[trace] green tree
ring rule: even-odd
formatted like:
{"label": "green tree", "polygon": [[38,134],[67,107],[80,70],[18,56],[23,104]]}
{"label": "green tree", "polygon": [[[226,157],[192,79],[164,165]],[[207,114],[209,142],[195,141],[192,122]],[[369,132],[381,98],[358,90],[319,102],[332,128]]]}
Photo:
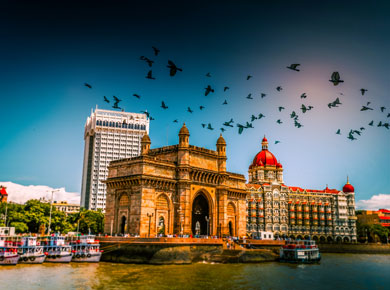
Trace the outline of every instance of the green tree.
{"label": "green tree", "polygon": [[13,227],[15,227],[15,232],[18,233],[24,233],[28,231],[28,228],[27,224],[26,224],[22,222],[11,222],[10,226]]}
{"label": "green tree", "polygon": [[104,230],[104,214],[99,210],[97,211],[87,210],[83,208],[80,211],[80,212],[72,214],[68,216],[68,221],[72,226],[73,230],[77,230],[77,225],[79,228],[79,232],[86,234],[90,232],[94,234],[102,233]]}

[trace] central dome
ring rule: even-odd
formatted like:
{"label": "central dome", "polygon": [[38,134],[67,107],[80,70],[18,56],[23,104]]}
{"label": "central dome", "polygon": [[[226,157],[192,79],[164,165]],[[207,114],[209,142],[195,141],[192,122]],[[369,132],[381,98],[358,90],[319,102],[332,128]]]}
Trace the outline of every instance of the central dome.
{"label": "central dome", "polygon": [[281,167],[281,165],[277,160],[275,156],[269,151],[268,150],[268,142],[265,136],[264,137],[262,141],[262,151],[259,152],[255,157],[250,167],[250,168],[258,166],[277,166],[277,165]]}

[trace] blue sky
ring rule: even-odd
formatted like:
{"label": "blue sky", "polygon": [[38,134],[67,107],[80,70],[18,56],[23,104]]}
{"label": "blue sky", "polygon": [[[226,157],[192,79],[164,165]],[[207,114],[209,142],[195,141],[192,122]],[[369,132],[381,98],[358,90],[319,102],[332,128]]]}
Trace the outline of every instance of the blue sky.
{"label": "blue sky", "polygon": [[[117,96],[123,100],[120,105],[127,111],[136,112],[147,109],[157,121],[151,121],[150,132],[152,147],[176,144],[181,123],[185,121],[191,133],[190,144],[214,149],[223,122],[232,118],[240,124],[249,121],[252,114],[262,113],[267,117],[253,122],[254,127],[239,135],[236,128],[227,130],[223,135],[227,143],[228,171],[245,174],[256,153],[261,149],[261,139],[265,134],[270,142],[270,149],[284,166],[285,184],[321,190],[326,186],[341,189],[348,175],[356,190],[357,199],[367,199],[378,193],[390,194],[390,129],[367,126],[370,121],[390,122],[389,71],[390,32],[389,5],[385,0],[372,4],[361,1],[328,1],[320,5],[311,1],[244,1],[188,2],[184,5],[172,2],[137,4],[122,1],[100,2],[21,2],[5,1],[0,17],[2,43],[0,50],[1,77],[0,82],[1,133],[0,152],[0,180],[18,183],[62,187],[74,192],[80,192],[83,154],[83,140],[84,124],[93,107],[110,108],[103,100],[103,96]],[[152,69],[157,80],[144,79],[149,69],[139,58],[142,54],[155,60]],[[169,58],[184,70],[171,78],[166,67]],[[363,127],[367,128],[355,142],[346,138],[350,129]],[[329,81],[332,71],[339,71],[344,83],[334,87]],[[293,110],[298,113],[302,128],[295,128],[289,115]],[[326,106],[338,96],[343,104],[337,109]],[[303,114],[299,109],[302,103],[315,106],[313,110]],[[286,69],[290,63],[301,63],[300,73]],[[204,88],[209,84],[216,90],[205,98]],[[374,111],[361,112],[360,108],[368,102]],[[204,130],[200,123],[211,123],[215,130]],[[155,58],[151,46],[157,46],[162,52]],[[164,111],[159,107],[163,99],[170,109]],[[304,101],[298,97],[304,92],[309,96]],[[82,85],[89,82],[94,88],[88,89]],[[361,88],[369,89],[363,97],[360,92]],[[140,100],[133,97],[133,92],[142,95]],[[193,115],[186,112],[188,106],[194,110]],[[280,93],[275,90],[278,85],[284,87]],[[261,92],[268,93],[264,99],[259,98]],[[382,105],[388,108],[382,113],[379,109]],[[250,92],[254,100],[245,99]],[[223,92],[223,86],[229,86],[230,90]],[[341,128],[341,137],[334,133]],[[278,106],[287,108],[279,113]],[[200,105],[207,107],[202,111],[198,110]],[[284,122],[280,125],[276,123],[279,118]],[[211,72],[211,79],[204,75]],[[226,98],[228,105],[221,105]],[[245,80],[249,73],[253,78]],[[275,146],[274,140],[282,141]],[[177,118],[180,124],[172,123]]]}

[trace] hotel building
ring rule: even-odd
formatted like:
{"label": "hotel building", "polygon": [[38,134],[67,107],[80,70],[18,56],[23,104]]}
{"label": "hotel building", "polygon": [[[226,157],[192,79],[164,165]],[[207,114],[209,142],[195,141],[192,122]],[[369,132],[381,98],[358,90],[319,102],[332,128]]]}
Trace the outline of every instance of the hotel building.
{"label": "hotel building", "polygon": [[85,139],[82,179],[81,200],[80,205],[87,209],[96,210],[100,209],[105,211],[106,203],[106,184],[100,182],[107,179],[109,161],[139,156],[141,148],[141,140],[144,135],[149,133],[149,120],[145,114],[122,112],[108,110],[104,110],[96,108],[94,112],[92,111],[85,124],[84,141]]}
{"label": "hotel building", "polygon": [[288,186],[283,183],[283,167],[268,149],[268,140],[264,137],[262,141],[262,149],[255,157],[248,170],[249,182],[246,186],[248,191],[247,200],[247,232],[255,238],[262,231],[274,232],[275,236],[301,239],[310,237],[317,241],[356,242],[356,221],[354,187],[347,181],[342,190],[326,188],[322,190],[303,189],[299,187]]}

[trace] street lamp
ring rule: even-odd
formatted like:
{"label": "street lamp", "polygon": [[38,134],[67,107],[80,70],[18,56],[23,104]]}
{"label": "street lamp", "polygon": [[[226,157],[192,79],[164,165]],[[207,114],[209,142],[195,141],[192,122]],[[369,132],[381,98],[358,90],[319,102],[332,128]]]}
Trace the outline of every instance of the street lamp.
{"label": "street lamp", "polygon": [[148,238],[150,238],[150,233],[151,219],[153,217],[154,213],[149,213],[151,214],[147,213],[147,217],[149,218],[149,227],[148,234]]}
{"label": "street lamp", "polygon": [[207,237],[209,234],[209,224],[210,218],[206,216],[205,215],[205,219],[207,223]]}
{"label": "street lamp", "polygon": [[60,191],[58,190],[60,189],[56,189],[51,191],[52,193],[50,205],[50,209],[49,222],[48,231],[48,235],[50,235],[51,230],[50,226],[51,228],[51,221],[52,211],[52,207],[54,192]]}

